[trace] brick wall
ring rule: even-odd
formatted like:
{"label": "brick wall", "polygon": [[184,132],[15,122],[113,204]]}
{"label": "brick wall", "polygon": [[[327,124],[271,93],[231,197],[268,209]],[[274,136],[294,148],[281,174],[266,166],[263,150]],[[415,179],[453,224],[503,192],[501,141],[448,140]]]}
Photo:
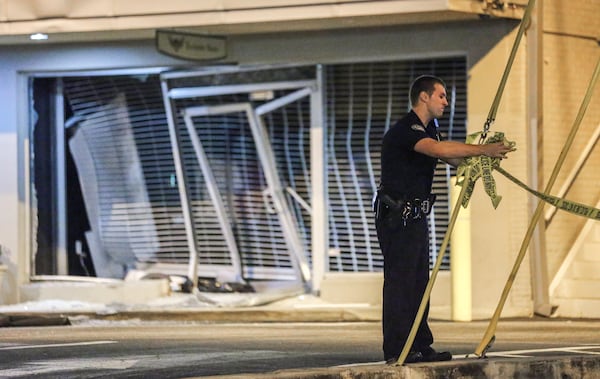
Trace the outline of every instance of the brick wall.
{"label": "brick wall", "polygon": [[[596,39],[600,37],[600,0],[576,0],[567,2],[545,1],[544,22],[544,143],[543,150],[545,183],[549,177],[574,123],[595,67],[600,57],[600,48]],[[549,275],[550,280],[556,272],[585,221],[583,218],[559,211],[546,230]],[[600,83],[598,83],[579,130],[562,168],[552,192],[557,193],[579,157],[579,154],[588,142],[591,135],[600,122]],[[596,147],[566,198],[590,205],[595,205],[600,197],[600,150]]]}

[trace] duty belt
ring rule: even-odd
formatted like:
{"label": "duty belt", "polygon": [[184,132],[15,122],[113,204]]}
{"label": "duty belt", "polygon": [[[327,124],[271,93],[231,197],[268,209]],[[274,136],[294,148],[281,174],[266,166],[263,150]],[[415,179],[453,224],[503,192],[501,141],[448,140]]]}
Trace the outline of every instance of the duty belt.
{"label": "duty belt", "polygon": [[376,217],[379,217],[381,210],[381,206],[383,205],[393,213],[399,212],[405,226],[408,219],[419,219],[424,216],[429,215],[433,207],[436,197],[433,193],[426,199],[421,199],[417,198],[411,199],[395,199],[380,190],[378,192],[375,200],[374,209],[376,213]]}

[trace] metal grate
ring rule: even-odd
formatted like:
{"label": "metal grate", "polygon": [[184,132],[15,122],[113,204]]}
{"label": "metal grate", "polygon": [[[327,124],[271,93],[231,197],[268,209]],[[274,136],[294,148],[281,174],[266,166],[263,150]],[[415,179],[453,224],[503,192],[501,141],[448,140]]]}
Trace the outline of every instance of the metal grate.
{"label": "metal grate", "polygon": [[[158,77],[150,75],[138,77],[120,76],[85,77],[69,77],[63,78],[66,99],[74,118],[70,120],[80,120],[77,127],[83,130],[94,130],[96,136],[90,141],[96,153],[95,162],[92,166],[80,173],[80,179],[83,183],[96,174],[99,161],[105,162],[107,166],[112,163],[117,168],[124,163],[127,148],[138,156],[142,172],[122,172],[126,176],[137,176],[146,191],[146,202],[137,204],[138,213],[151,214],[154,229],[158,243],[152,251],[136,249],[136,245],[143,245],[149,243],[137,232],[128,227],[133,223],[142,221],[134,212],[130,212],[126,204],[122,210],[127,216],[112,221],[112,230],[116,232],[130,229],[128,235],[134,250],[136,260],[146,262],[181,262],[188,259],[188,250],[181,224],[181,212],[178,193],[174,181],[174,169]],[[112,195],[121,191],[126,191],[124,176],[110,176],[98,177],[97,188],[101,196],[99,200],[101,209],[112,201]],[[114,134],[115,129],[124,130],[133,135],[133,141],[125,141]],[[110,106],[117,98],[122,98],[124,104],[118,107]],[[111,240],[106,229],[101,229],[105,240]],[[128,146],[121,146],[117,152],[114,147],[129,142]],[[102,134],[111,138],[99,138]],[[124,203],[128,203],[128,199],[124,199]]]}
{"label": "metal grate", "polygon": [[[449,139],[464,140],[466,125],[466,58],[458,57],[422,60],[326,65],[327,148],[328,194],[330,241],[329,271],[381,271],[383,265],[370,208],[380,169],[380,145],[384,132],[409,108],[408,91],[411,80],[422,73],[437,74],[447,82],[451,105],[449,112],[440,121],[441,132]],[[158,243],[152,253],[139,248],[134,255],[138,262],[176,264],[185,272],[189,256],[159,76],[64,77],[65,97],[75,116],[90,120],[120,95],[126,104],[118,111],[126,113],[138,156],[148,200],[145,211],[152,215]],[[239,246],[242,264],[247,278],[266,278],[290,275],[292,265],[275,218],[266,209],[262,191],[266,186],[254,143],[244,114],[234,114],[194,117],[194,127],[205,149]],[[292,194],[308,201],[310,197],[309,156],[310,101],[305,98],[267,115],[264,120],[275,158],[278,173],[284,187],[289,187],[288,203],[294,214],[297,228],[307,255],[310,247],[310,216]],[[230,253],[222,235],[214,207],[208,194],[183,118],[177,113],[177,123],[182,139],[182,152],[185,175],[188,179],[199,254],[199,269],[231,265]],[[213,74],[178,80],[178,86],[209,86],[281,80],[314,79],[314,66],[228,75],[217,71]],[[432,253],[441,244],[449,218],[448,177],[453,173],[440,163],[434,181],[434,192],[438,195],[431,239]],[[249,102],[256,107],[264,101],[249,94],[231,94],[173,101],[175,109],[180,110],[190,106]],[[118,186],[120,182],[108,179],[102,184],[107,188]],[[106,153],[118,164],[120,156],[114,157],[107,145]],[[132,243],[149,244],[136,238],[132,229]],[[108,121],[98,127],[110,129],[114,126]],[[273,96],[284,96],[287,91],[274,91]],[[447,257],[443,267],[448,268]]]}
{"label": "metal grate", "polygon": [[[332,65],[327,68],[328,146],[328,166],[330,245],[332,249],[329,259],[330,271],[382,271],[383,262],[374,226],[374,217],[370,209],[372,197],[377,187],[380,170],[380,144],[385,132],[396,120],[410,109],[408,94],[412,80],[422,74],[434,74],[446,80],[451,103],[449,114],[440,121],[440,131],[451,139],[464,141],[466,126],[466,61],[464,57],[411,61]],[[438,197],[434,208],[435,222],[430,222],[432,262],[443,239],[449,220],[448,188],[449,178],[452,172],[441,162],[437,167],[433,188]],[[449,260],[447,256],[442,268],[449,269]]]}

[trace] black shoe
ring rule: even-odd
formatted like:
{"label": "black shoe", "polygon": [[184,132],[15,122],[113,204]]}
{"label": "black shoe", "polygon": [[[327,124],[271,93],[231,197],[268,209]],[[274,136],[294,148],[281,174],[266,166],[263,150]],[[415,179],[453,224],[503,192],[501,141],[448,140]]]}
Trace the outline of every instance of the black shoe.
{"label": "black shoe", "polygon": [[422,359],[423,362],[429,362],[448,361],[452,360],[452,355],[451,353],[446,351],[444,352],[439,352],[430,347],[429,348],[422,350],[421,353],[423,358]]}
{"label": "black shoe", "polygon": [[[421,352],[415,351],[410,351],[404,361],[404,364],[422,362],[423,360],[423,356]],[[390,365],[395,364],[397,363],[399,356],[397,356],[386,360],[386,364]]]}

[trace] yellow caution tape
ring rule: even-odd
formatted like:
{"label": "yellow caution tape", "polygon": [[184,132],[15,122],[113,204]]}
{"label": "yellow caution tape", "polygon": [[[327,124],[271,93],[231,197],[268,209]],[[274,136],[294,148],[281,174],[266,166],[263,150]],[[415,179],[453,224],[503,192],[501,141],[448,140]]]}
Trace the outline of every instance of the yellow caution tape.
{"label": "yellow caution tape", "polygon": [[[495,170],[499,172],[511,181],[543,201],[567,212],[596,220],[600,220],[600,209],[565,199],[542,193],[531,188],[499,166],[501,159],[482,156],[477,156],[464,159],[457,169],[457,185],[463,186],[467,184],[467,190],[463,199],[462,206],[467,207],[474,188],[475,182],[481,177],[485,191],[491,199],[495,209],[503,198],[497,194],[495,181],[492,175],[492,171]],[[504,142],[508,146],[514,149],[515,143],[507,140],[502,132],[495,132],[495,134],[487,138],[484,143]],[[481,131],[467,136],[466,143],[473,143],[481,137]],[[467,167],[471,168],[469,177],[466,177]]]}
{"label": "yellow caution tape", "polygon": [[[492,175],[492,171],[500,165],[500,159],[483,156],[477,156],[464,159],[457,169],[457,185],[463,186],[467,185],[467,190],[463,199],[462,205],[466,208],[473,192],[475,183],[480,178],[482,178],[484,189],[492,201],[494,207],[496,209],[502,198],[501,196],[497,194],[495,181]],[[514,149],[516,143],[507,140],[502,132],[496,132],[491,136],[487,137],[483,143],[487,143],[503,142],[508,146]],[[466,143],[470,144],[481,138],[482,133],[478,132],[467,136]],[[471,176],[467,178],[465,175],[467,167],[470,167]]]}
{"label": "yellow caution tape", "polygon": [[600,209],[565,199],[542,193],[534,190],[529,187],[500,167],[497,167],[496,170],[513,182],[519,186],[545,202],[552,205],[561,210],[574,214],[596,220],[600,220]]}

